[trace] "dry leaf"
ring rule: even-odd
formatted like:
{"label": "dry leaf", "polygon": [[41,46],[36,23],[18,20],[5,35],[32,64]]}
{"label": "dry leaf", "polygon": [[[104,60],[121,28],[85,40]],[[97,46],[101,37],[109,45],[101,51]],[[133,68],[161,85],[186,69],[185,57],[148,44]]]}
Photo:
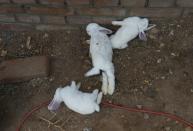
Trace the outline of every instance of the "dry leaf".
{"label": "dry leaf", "polygon": [[7,55],[7,50],[2,50],[1,53],[2,58],[3,57]]}

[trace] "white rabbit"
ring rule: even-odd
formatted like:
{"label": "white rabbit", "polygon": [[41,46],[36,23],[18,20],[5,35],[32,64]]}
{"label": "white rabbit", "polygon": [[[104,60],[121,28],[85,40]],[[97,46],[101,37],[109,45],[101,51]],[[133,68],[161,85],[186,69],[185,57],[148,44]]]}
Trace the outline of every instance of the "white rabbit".
{"label": "white rabbit", "polygon": [[112,95],[114,91],[115,87],[114,64],[113,66],[112,60],[112,56],[113,54],[111,41],[107,35],[112,33],[112,31],[103,27],[102,27],[95,23],[90,23],[89,25],[88,23],[86,30],[88,34],[91,38],[90,39],[90,53],[92,60],[93,68],[86,73],[85,75],[86,77],[94,75],[100,74],[100,71],[102,71],[102,92],[105,94],[109,93],[108,94]]}
{"label": "white rabbit", "polygon": [[127,18],[126,18],[122,21],[112,21],[113,26],[114,25],[118,25],[121,26],[118,30],[114,35],[111,35],[111,39],[110,37],[112,43],[112,47],[115,49],[122,49],[127,47],[128,46],[127,43],[139,35],[139,37],[140,39],[145,41],[147,40],[146,35],[144,31],[146,31],[156,26],[154,25],[148,27],[149,22],[147,18],[133,17],[129,17]]}
{"label": "white rabbit", "polygon": [[67,107],[72,110],[76,112],[84,115],[89,114],[90,114],[96,111],[98,112],[100,111],[100,107],[99,105],[101,101],[102,97],[102,92],[99,93],[98,89],[96,89],[91,93],[86,93],[79,91],[80,83],[78,86],[73,80],[70,86],[66,86],[63,88],[57,88],[56,92],[55,93],[54,97],[50,104],[48,105],[48,109],[52,111],[57,110],[62,102],[64,102]]}

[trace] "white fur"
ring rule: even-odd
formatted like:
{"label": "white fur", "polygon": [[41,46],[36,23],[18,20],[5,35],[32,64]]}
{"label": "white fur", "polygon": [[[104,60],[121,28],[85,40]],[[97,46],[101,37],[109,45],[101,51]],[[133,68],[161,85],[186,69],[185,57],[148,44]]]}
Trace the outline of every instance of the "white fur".
{"label": "white fur", "polygon": [[[127,17],[129,18],[126,18],[122,21],[112,21],[113,26],[114,25],[118,25],[121,26],[115,34],[111,36],[112,47],[116,49],[122,49],[127,47],[128,46],[127,43],[139,35],[140,39],[145,40],[146,40],[146,37],[144,31],[148,30],[154,27],[156,25],[152,25],[154,26],[148,28],[148,26],[149,22],[147,18],[131,17]],[[144,38],[141,38],[142,37]]]}
{"label": "white fur", "polygon": [[91,23],[87,26],[86,30],[88,34],[91,37],[90,42],[90,52],[92,60],[93,68],[86,73],[85,75],[86,77],[99,74],[101,69],[102,71],[103,80],[102,83],[102,90],[104,94],[108,94],[112,95],[114,91],[115,87],[114,64],[113,66],[112,59],[113,52],[112,49],[112,45],[110,40],[107,35],[108,34],[112,33],[112,31],[103,27],[102,27],[95,23]]}
{"label": "white fur", "polygon": [[91,93],[86,93],[79,91],[80,84],[77,84],[77,86],[73,80],[70,86],[66,86],[63,88],[57,88],[56,92],[55,93],[53,100],[51,102],[48,107],[49,110],[54,111],[52,110],[57,110],[62,102],[64,102],[67,107],[72,110],[76,112],[84,115],[89,114],[90,114],[96,111],[98,112],[100,111],[100,107],[99,105],[101,101],[102,97],[102,92],[99,93],[97,88]]}

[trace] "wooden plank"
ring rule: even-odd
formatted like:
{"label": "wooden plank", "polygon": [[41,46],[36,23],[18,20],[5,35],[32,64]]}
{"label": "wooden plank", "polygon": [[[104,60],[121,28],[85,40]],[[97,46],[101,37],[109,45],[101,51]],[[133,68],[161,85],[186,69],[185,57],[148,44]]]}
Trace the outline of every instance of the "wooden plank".
{"label": "wooden plank", "polygon": [[45,56],[33,56],[35,57],[23,58],[15,59],[1,62],[0,65],[0,83],[10,83],[27,81],[34,78],[39,77],[45,77],[49,75],[49,58]]}

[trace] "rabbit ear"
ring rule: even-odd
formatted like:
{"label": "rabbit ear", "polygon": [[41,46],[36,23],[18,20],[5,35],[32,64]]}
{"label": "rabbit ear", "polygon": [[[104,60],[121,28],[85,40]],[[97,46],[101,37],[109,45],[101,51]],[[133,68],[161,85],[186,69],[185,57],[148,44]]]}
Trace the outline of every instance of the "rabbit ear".
{"label": "rabbit ear", "polygon": [[146,35],[144,31],[143,31],[139,33],[139,36],[140,40],[147,41],[147,39]]}
{"label": "rabbit ear", "polygon": [[144,18],[143,19],[142,18],[138,24],[139,36],[139,37],[141,40],[146,41],[147,41],[147,39],[146,35],[144,31],[148,28],[148,19]]}
{"label": "rabbit ear", "polygon": [[53,99],[48,106],[48,109],[52,111],[54,111],[58,109],[60,105],[61,101],[60,94],[61,88],[58,88],[56,91]]}
{"label": "rabbit ear", "polygon": [[99,27],[99,31],[106,34],[111,34],[113,32],[111,30],[103,27]]}
{"label": "rabbit ear", "polygon": [[54,99],[53,99],[48,106],[48,110],[53,111],[55,111],[60,107],[60,103],[62,103],[58,101]]}

